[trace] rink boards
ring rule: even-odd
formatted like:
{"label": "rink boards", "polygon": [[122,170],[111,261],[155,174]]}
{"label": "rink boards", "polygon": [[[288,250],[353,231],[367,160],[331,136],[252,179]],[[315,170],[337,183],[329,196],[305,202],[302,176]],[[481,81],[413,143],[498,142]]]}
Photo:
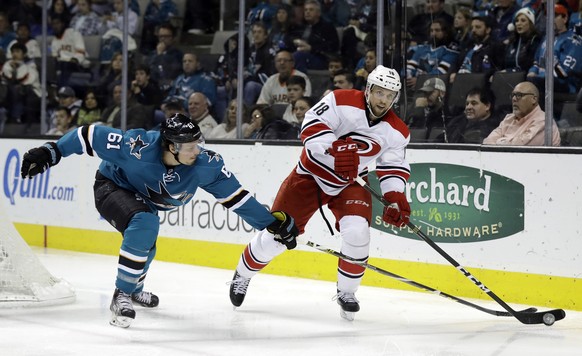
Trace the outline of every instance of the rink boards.
{"label": "rink boards", "polygon": [[[582,243],[579,238],[580,184],[582,173],[577,152],[550,150],[539,152],[507,152],[482,150],[432,149],[428,146],[413,146],[406,152],[412,171],[407,191],[413,214],[412,221],[449,254],[503,299],[510,302],[582,310],[581,261]],[[86,156],[67,157],[57,166],[33,180],[23,180],[18,176],[22,156],[27,149],[42,144],[45,140],[22,140],[2,139],[0,143],[0,160],[2,172],[2,202],[24,238],[32,245],[87,252],[117,255],[122,237],[101,218],[94,207],[92,186],[99,159]],[[161,225],[157,260],[233,269],[243,248],[256,232],[235,214],[224,209],[211,195],[199,190],[190,203],[171,213],[160,213]],[[456,296],[488,298],[425,242],[406,229],[395,230],[381,222],[381,206],[374,201],[370,262],[380,267]],[[226,166],[261,203],[270,206],[281,182],[295,166],[302,147],[256,145],[206,144],[225,158]],[[336,277],[337,259],[301,245],[297,250],[285,253],[271,263],[264,272],[333,281]],[[305,239],[339,250],[339,232],[332,237],[320,214],[316,213],[306,228]],[[364,284],[388,288],[411,289],[406,285],[370,271],[364,277]],[[325,216],[333,222],[333,214],[324,208]],[[371,174],[371,185],[378,189],[377,183]]]}

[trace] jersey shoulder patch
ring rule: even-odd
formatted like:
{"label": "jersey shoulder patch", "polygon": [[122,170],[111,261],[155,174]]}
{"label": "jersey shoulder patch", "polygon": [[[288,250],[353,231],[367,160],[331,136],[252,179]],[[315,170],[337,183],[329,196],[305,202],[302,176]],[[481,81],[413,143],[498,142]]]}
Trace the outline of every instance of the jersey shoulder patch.
{"label": "jersey shoulder patch", "polygon": [[197,156],[197,161],[201,164],[208,166],[217,167],[223,166],[224,162],[220,154],[217,153],[211,150],[207,150],[205,149]]}
{"label": "jersey shoulder patch", "polygon": [[404,138],[407,138],[410,134],[408,126],[396,115],[392,109],[384,116],[383,121],[387,122],[389,125],[402,134]]}
{"label": "jersey shoulder patch", "polygon": [[364,110],[365,108],[365,100],[363,91],[352,89],[339,89],[334,91],[333,92],[337,106],[346,105],[355,107]]}

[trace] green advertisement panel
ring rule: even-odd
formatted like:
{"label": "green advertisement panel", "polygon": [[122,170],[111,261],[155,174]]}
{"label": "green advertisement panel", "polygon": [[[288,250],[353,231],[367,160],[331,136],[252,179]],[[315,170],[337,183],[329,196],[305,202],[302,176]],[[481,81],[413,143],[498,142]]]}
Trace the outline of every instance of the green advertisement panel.
{"label": "green advertisement panel", "polygon": [[[493,240],[509,236],[524,230],[524,185],[509,178],[487,171],[461,165],[432,163],[411,164],[411,176],[407,185],[407,197],[411,207],[411,221],[435,242],[460,243]],[[373,216],[372,227],[381,231],[411,239],[419,239],[417,235],[407,227],[397,228],[382,221],[383,204],[373,198]],[[376,175],[371,173],[368,178],[372,187],[377,191],[381,191]]]}

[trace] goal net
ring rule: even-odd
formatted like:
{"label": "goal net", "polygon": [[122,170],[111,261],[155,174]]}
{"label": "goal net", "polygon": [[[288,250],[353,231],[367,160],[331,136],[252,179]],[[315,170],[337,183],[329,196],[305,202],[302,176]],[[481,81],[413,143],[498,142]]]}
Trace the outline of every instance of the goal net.
{"label": "goal net", "polygon": [[53,277],[43,265],[9,220],[0,201],[0,308],[39,306],[53,305],[70,303],[75,300],[75,293],[70,285],[66,281]]}

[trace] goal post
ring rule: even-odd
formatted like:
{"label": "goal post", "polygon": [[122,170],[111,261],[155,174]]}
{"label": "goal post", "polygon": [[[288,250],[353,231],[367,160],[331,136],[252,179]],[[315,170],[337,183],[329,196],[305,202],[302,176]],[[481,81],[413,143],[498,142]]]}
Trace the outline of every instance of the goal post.
{"label": "goal post", "polygon": [[2,202],[0,199],[0,308],[39,306],[55,305],[71,303],[75,301],[75,293],[72,287],[65,281],[55,277],[45,268],[32,250],[19,234],[12,222],[8,218]]}

